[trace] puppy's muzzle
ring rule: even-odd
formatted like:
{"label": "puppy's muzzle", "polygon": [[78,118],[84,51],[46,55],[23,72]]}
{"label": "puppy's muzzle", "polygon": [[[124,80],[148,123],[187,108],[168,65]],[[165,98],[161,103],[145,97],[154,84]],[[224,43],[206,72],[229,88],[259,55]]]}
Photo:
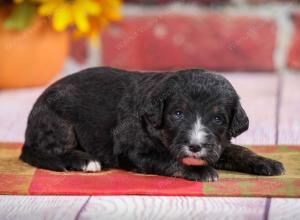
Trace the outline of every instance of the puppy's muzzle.
{"label": "puppy's muzzle", "polygon": [[203,151],[205,151],[210,148],[212,148],[217,144],[204,143],[206,144],[192,144],[188,146],[188,150],[192,153],[197,153]]}
{"label": "puppy's muzzle", "polygon": [[192,153],[196,153],[200,151],[201,150],[201,146],[199,145],[190,145],[189,147],[188,145],[189,151],[191,151]]}
{"label": "puppy's muzzle", "polygon": [[181,158],[190,157],[197,159],[200,159],[205,161],[209,164],[211,164],[215,162],[219,159],[220,155],[220,145],[219,145],[216,143],[205,143],[201,144],[192,144],[183,146],[183,150],[181,156]]}

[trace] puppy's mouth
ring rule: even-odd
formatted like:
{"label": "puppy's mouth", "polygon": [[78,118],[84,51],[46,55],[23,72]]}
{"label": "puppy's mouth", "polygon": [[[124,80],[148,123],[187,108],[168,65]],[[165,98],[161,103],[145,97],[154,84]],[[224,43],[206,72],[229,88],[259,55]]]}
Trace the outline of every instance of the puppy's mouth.
{"label": "puppy's mouth", "polygon": [[208,165],[207,161],[204,160],[199,158],[191,157],[185,157],[180,160],[180,161],[183,165],[190,166],[203,166]]}
{"label": "puppy's mouth", "polygon": [[183,165],[192,166],[203,166],[215,163],[219,158],[220,154],[213,148],[200,147],[202,148],[196,152],[191,151],[189,147],[185,145],[181,147],[181,152],[179,156],[179,162],[183,164]]}

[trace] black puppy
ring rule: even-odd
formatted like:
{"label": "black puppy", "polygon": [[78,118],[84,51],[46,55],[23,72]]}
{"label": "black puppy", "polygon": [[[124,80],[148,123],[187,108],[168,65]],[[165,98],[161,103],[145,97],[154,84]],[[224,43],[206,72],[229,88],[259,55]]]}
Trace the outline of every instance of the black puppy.
{"label": "black puppy", "polygon": [[[39,98],[33,108],[28,120],[25,143],[20,158],[24,161],[34,166],[57,171],[65,171],[70,170],[77,171],[96,172],[102,169],[119,168],[136,172],[186,178],[191,180],[208,181],[214,181],[218,179],[218,174],[214,168],[231,170],[260,175],[279,175],[283,173],[284,169],[281,163],[255,154],[246,148],[231,144],[230,140],[248,129],[248,118],[240,104],[239,98],[231,84],[222,76],[209,73],[204,70],[196,69],[184,70],[176,72],[148,73],[131,72],[104,67],[87,69],[64,78],[50,86]],[[184,158],[200,159],[205,162],[205,166],[191,166],[185,162]]]}

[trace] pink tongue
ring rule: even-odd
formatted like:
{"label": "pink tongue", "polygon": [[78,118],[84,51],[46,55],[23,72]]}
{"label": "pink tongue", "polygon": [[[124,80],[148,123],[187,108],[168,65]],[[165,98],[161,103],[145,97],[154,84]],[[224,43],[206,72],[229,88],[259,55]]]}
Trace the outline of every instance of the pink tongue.
{"label": "pink tongue", "polygon": [[201,159],[197,159],[192,157],[187,157],[182,159],[182,163],[189,166],[202,166],[207,165],[207,162]]}

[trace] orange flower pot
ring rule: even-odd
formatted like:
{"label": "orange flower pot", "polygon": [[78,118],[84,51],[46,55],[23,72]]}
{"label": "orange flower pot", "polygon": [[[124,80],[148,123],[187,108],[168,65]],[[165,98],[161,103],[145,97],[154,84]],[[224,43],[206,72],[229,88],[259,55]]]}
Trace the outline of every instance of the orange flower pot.
{"label": "orange flower pot", "polygon": [[0,18],[0,88],[14,88],[45,85],[55,76],[59,73],[63,65],[69,49],[69,37],[67,32],[57,32],[52,29],[47,19],[36,16],[29,27],[21,31],[11,31],[3,28],[3,14]]}

